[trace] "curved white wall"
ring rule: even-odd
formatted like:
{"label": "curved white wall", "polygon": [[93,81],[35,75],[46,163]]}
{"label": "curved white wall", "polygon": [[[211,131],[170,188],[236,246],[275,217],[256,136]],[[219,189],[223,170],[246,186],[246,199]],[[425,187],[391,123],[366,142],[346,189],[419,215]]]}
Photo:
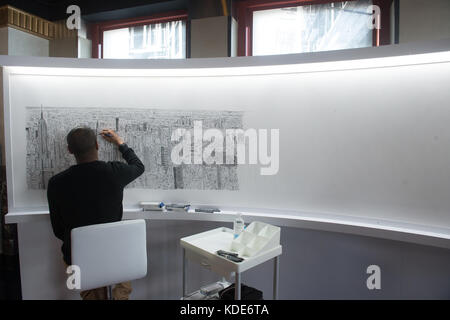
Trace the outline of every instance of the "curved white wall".
{"label": "curved white wall", "polygon": [[[290,65],[283,65],[283,57],[251,58],[246,60],[220,59],[195,60],[193,69],[191,60],[161,63],[151,62],[143,68],[119,70],[107,61],[99,61],[100,68],[84,68],[81,62],[66,64],[72,69],[34,68],[7,68],[8,94],[6,105],[9,111],[7,126],[10,144],[7,153],[9,157],[10,208],[26,208],[46,205],[45,191],[28,190],[25,181],[25,106],[37,106],[123,108],[153,108],[171,110],[223,110],[244,112],[244,128],[280,130],[279,172],[274,176],[260,175],[260,166],[239,166],[239,191],[191,190],[132,189],[126,191],[125,204],[133,205],[146,200],[182,201],[199,204],[267,209],[336,214],[352,217],[388,220],[446,228],[450,228],[450,176],[448,168],[450,158],[448,121],[450,114],[446,104],[450,97],[448,86],[450,78],[450,51],[418,55],[372,58],[368,54],[377,50],[349,50],[347,61],[306,63],[302,59],[311,55],[293,55],[299,59]],[[120,61],[121,68],[135,68],[132,61]],[[279,65],[265,66],[263,61],[267,61]],[[333,57],[332,52],[317,57]],[[259,66],[243,67],[256,62]],[[360,52],[358,61],[352,58]],[[233,68],[220,68],[228,64]]]}

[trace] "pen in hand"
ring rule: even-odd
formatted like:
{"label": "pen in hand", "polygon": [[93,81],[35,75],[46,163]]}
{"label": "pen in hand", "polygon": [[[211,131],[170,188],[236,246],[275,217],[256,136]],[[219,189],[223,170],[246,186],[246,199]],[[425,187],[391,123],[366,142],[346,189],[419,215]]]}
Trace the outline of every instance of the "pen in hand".
{"label": "pen in hand", "polygon": [[104,139],[118,146],[124,143],[124,142],[117,133],[112,130],[108,129],[105,129],[101,131],[100,134]]}
{"label": "pen in hand", "polygon": [[107,137],[111,137],[113,136],[109,133],[100,133],[97,135],[102,136],[103,136],[103,135]]}

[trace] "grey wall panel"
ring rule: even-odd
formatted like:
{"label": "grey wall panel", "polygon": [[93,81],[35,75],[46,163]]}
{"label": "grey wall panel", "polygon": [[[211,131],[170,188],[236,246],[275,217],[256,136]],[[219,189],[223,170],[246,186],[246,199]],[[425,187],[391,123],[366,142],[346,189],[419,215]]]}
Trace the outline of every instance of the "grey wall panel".
{"label": "grey wall panel", "polygon": [[[366,237],[328,232],[297,229],[293,228],[282,228],[281,239],[283,250],[280,262],[280,278],[279,295],[281,299],[450,299],[450,250]],[[132,299],[179,299],[182,291],[182,253],[179,243],[179,238],[222,226],[232,227],[229,223],[159,221],[147,221],[149,272],[147,277],[133,282]],[[60,242],[53,236],[49,220],[36,223],[25,223],[19,225],[22,292],[24,299],[79,299],[78,294],[66,289],[64,267],[59,247]],[[242,279],[243,283],[262,290],[266,299],[272,299],[272,262],[267,262],[244,273]],[[188,291],[192,291],[220,278],[211,272],[191,263],[188,266]],[[373,263],[381,267],[381,290],[367,290],[366,281],[369,276],[366,272],[367,267]]]}

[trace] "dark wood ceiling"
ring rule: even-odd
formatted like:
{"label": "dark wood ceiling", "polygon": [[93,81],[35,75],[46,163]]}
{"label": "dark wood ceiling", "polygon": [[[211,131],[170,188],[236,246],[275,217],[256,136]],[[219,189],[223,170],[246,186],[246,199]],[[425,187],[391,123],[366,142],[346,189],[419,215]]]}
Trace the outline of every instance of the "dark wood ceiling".
{"label": "dark wood ceiling", "polygon": [[138,7],[146,8],[172,5],[179,6],[188,1],[160,0],[31,0],[0,0],[0,5],[4,5],[8,4],[20,9],[52,21],[64,19],[68,16],[66,12],[67,7],[74,4],[79,6],[81,10],[82,16],[97,16],[101,21],[101,13],[117,11],[122,12],[121,15],[126,14],[126,10]]}

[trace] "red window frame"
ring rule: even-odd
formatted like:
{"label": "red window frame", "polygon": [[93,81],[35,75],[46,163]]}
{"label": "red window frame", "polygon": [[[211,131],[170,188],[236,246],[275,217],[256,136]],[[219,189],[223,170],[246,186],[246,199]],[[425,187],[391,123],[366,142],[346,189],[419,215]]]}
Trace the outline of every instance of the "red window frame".
{"label": "red window frame", "polygon": [[[95,58],[103,57],[103,35],[104,31],[106,31],[130,27],[140,26],[158,23],[170,22],[175,21],[188,21],[188,14],[186,10],[173,11],[173,12],[157,14],[149,16],[127,19],[115,20],[91,24],[89,26],[88,30],[89,36],[92,41],[92,57]],[[101,45],[101,51],[99,54],[99,45]],[[188,47],[186,44],[186,51]]]}
{"label": "red window frame", "polygon": [[[234,11],[238,22],[238,56],[252,56],[252,37],[253,15],[254,11],[306,5],[331,3],[332,2],[354,1],[356,0],[285,0],[281,1],[267,0],[246,0],[235,3]],[[373,0],[373,5],[379,5],[381,12],[381,17],[380,22],[381,26],[380,30],[374,29],[373,34],[373,46],[377,46],[390,44],[390,8],[393,0]]]}

